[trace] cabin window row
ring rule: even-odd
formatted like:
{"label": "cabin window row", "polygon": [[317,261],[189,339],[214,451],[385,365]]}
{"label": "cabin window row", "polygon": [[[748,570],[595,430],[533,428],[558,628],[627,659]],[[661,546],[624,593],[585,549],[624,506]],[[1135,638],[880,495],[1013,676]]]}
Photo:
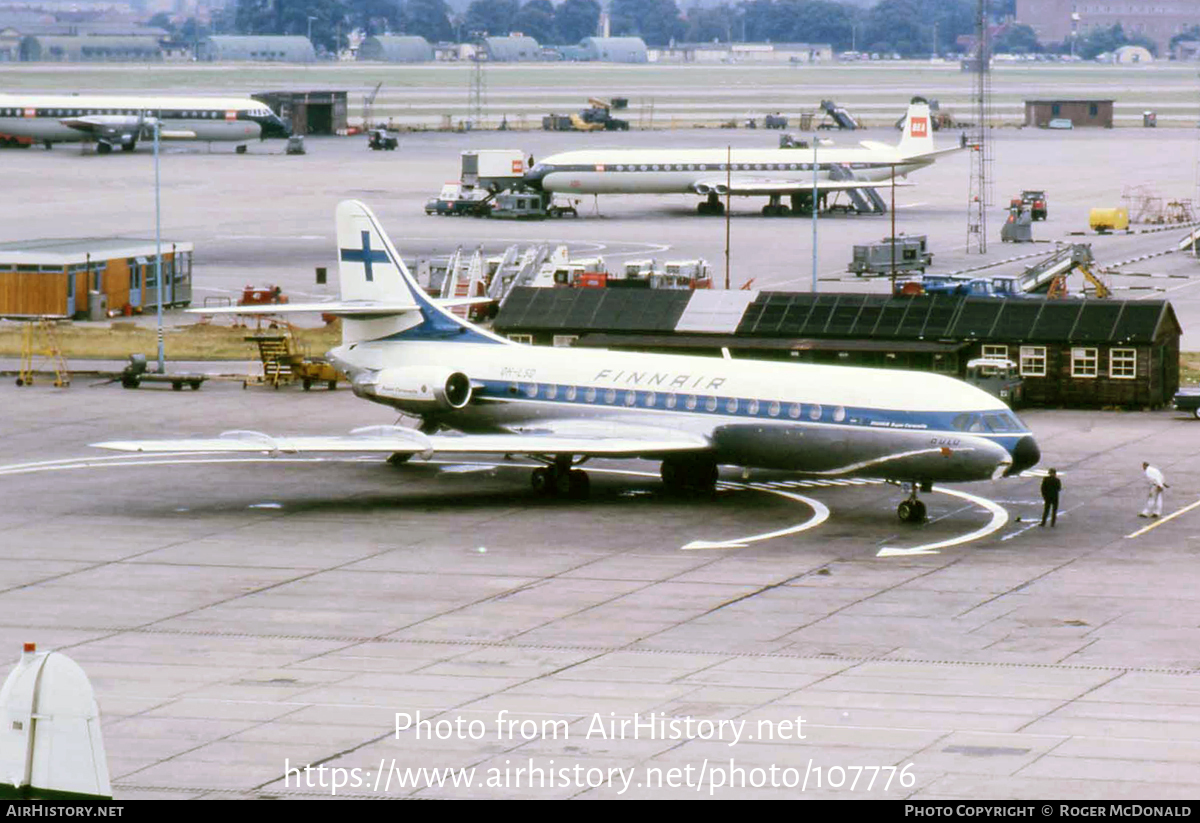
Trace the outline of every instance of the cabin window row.
{"label": "cabin window row", "polygon": [[[640,390],[584,388],[551,384],[515,383],[509,386],[508,393],[513,396],[522,396],[532,399],[556,400],[561,398],[569,402],[582,402],[632,407],[715,412],[733,414],[741,412],[753,416],[800,418],[805,417],[815,421],[823,418],[825,409],[819,404],[784,403],[777,401],[761,401],[754,399],[732,398]],[[837,405],[827,417],[834,422],[844,422],[847,416],[845,408]]]}
{"label": "cabin window row", "polygon": [[[56,108],[46,109],[35,109],[35,115],[41,117],[72,117],[110,115],[125,116],[159,116],[164,119],[224,119],[225,111],[211,110],[163,111],[152,109],[122,109],[104,108],[100,109]],[[0,108],[0,117],[25,117],[26,108]]]}
{"label": "cabin window row", "polygon": [[[727,164],[667,164],[616,165],[615,170],[619,172],[626,171],[723,171],[727,170]],[[812,169],[812,164],[758,163],[735,163],[728,166],[730,171],[751,171],[776,170],[807,171]],[[598,166],[596,171],[603,171],[605,166]]]}

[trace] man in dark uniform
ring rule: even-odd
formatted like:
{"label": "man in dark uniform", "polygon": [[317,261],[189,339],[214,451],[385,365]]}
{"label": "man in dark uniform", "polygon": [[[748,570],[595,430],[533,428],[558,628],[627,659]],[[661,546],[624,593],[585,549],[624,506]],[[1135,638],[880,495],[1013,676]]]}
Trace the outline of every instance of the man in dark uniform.
{"label": "man in dark uniform", "polygon": [[1048,514],[1051,519],[1051,527],[1055,527],[1059,501],[1059,497],[1062,487],[1062,481],[1057,477],[1056,468],[1051,468],[1041,484],[1041,493],[1044,503],[1043,514],[1039,525],[1045,527]]}

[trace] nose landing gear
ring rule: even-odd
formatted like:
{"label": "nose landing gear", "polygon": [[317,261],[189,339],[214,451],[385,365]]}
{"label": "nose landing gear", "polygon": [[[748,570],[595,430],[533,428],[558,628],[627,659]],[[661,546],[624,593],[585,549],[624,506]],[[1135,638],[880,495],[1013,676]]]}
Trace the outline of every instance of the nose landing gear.
{"label": "nose landing gear", "polygon": [[918,497],[918,491],[927,491],[931,490],[931,484],[913,482],[911,486],[911,491],[908,499],[900,503],[897,509],[897,515],[902,522],[909,523],[924,523],[927,515],[926,505]]}

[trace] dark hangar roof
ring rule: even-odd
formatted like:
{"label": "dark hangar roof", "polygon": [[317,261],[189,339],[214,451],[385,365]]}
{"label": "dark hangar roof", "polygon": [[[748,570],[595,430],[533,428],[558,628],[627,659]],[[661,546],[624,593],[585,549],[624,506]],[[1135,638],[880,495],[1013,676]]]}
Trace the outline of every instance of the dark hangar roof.
{"label": "dark hangar roof", "polygon": [[[1180,326],[1168,301],[1004,299],[938,295],[917,297],[838,293],[760,292],[745,310],[735,335],[749,337],[894,339],[899,340],[961,340],[966,339],[1041,342],[1150,343],[1163,334],[1180,334]],[[496,319],[496,328],[503,332],[607,332],[632,333],[673,332],[694,292],[676,290],[514,288]]]}

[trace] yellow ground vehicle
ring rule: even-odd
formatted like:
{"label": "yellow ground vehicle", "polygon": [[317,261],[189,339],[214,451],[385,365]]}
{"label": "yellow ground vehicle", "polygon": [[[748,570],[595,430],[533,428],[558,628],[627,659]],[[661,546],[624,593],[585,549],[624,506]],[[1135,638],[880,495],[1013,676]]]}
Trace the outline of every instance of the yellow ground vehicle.
{"label": "yellow ground vehicle", "polygon": [[1113,231],[1123,231],[1128,229],[1129,219],[1127,210],[1121,206],[1116,208],[1094,208],[1089,211],[1089,226],[1098,233],[1103,234]]}

